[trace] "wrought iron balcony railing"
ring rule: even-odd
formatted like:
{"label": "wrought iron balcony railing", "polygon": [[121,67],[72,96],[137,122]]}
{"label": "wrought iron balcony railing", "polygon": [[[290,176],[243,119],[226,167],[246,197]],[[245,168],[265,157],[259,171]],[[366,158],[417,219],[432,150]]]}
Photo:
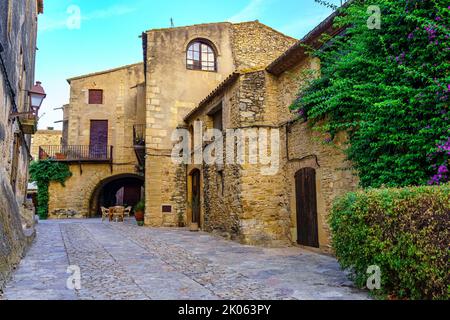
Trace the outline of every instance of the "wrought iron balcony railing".
{"label": "wrought iron balcony railing", "polygon": [[50,159],[63,162],[113,162],[113,146],[101,146],[79,145],[54,145],[50,146],[39,146],[39,160],[43,160]]}

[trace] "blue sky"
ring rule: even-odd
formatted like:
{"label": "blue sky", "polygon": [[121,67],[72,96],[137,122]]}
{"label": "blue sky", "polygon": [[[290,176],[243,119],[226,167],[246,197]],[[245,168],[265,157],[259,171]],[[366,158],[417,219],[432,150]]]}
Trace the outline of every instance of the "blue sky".
{"label": "blue sky", "polygon": [[[45,12],[39,16],[38,47],[36,66],[36,80],[42,81],[47,94],[41,113],[40,128],[52,126],[60,129],[60,125],[53,122],[62,119],[62,112],[52,110],[69,102],[69,87],[65,79],[75,76],[142,61],[142,43],[138,36],[147,29],[170,27],[170,19],[173,19],[175,26],[224,21],[239,22],[259,19],[263,23],[296,38],[301,38],[332,12],[328,9],[310,0],[164,0],[44,0]],[[80,11],[81,22],[79,28],[71,28],[75,10],[74,4]],[[334,0],[335,4],[341,0]]]}

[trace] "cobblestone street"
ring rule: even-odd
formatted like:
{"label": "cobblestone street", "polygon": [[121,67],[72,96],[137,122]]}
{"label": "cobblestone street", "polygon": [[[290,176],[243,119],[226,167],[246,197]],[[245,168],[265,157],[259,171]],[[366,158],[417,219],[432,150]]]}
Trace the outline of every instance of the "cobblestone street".
{"label": "cobblestone street", "polygon": [[[37,230],[37,239],[9,283],[1,299],[61,299],[65,300],[82,299],[120,300],[135,299],[238,299],[250,300],[273,299],[367,299],[367,294],[354,288],[333,258],[317,254],[298,248],[268,249],[244,246],[203,233],[193,233],[184,230],[140,228],[130,223],[120,224],[104,222],[97,220],[71,221],[46,221],[39,224]],[[81,290],[73,291],[66,288],[66,282],[70,274],[66,273],[69,264],[79,266],[81,270]]]}

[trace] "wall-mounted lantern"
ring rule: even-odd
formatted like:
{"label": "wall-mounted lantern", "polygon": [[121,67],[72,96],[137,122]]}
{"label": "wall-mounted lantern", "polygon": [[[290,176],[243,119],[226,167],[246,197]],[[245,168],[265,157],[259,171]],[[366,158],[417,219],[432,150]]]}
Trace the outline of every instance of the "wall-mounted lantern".
{"label": "wall-mounted lantern", "polygon": [[46,97],[45,91],[41,85],[41,82],[37,81],[35,85],[28,92],[30,107],[30,111],[26,112],[19,112],[11,114],[12,117],[18,117],[20,122],[21,127],[24,134],[34,134],[37,130],[38,114],[39,110],[42,105],[43,101]]}
{"label": "wall-mounted lantern", "polygon": [[38,112],[41,106],[43,101],[46,97],[46,93],[41,85],[42,83],[38,81],[36,83],[28,93],[29,93],[30,99],[30,103],[32,111],[34,111],[36,116],[38,115]]}

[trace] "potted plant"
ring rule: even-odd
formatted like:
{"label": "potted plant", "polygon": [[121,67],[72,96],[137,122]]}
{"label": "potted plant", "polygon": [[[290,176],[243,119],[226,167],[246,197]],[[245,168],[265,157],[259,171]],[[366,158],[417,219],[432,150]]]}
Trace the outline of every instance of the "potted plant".
{"label": "potted plant", "polygon": [[139,226],[143,226],[145,221],[145,202],[146,201],[142,200],[134,207],[134,213],[136,221]]}
{"label": "potted plant", "polygon": [[56,153],[55,156],[56,160],[66,160],[66,158],[67,158],[65,154],[61,153]]}

